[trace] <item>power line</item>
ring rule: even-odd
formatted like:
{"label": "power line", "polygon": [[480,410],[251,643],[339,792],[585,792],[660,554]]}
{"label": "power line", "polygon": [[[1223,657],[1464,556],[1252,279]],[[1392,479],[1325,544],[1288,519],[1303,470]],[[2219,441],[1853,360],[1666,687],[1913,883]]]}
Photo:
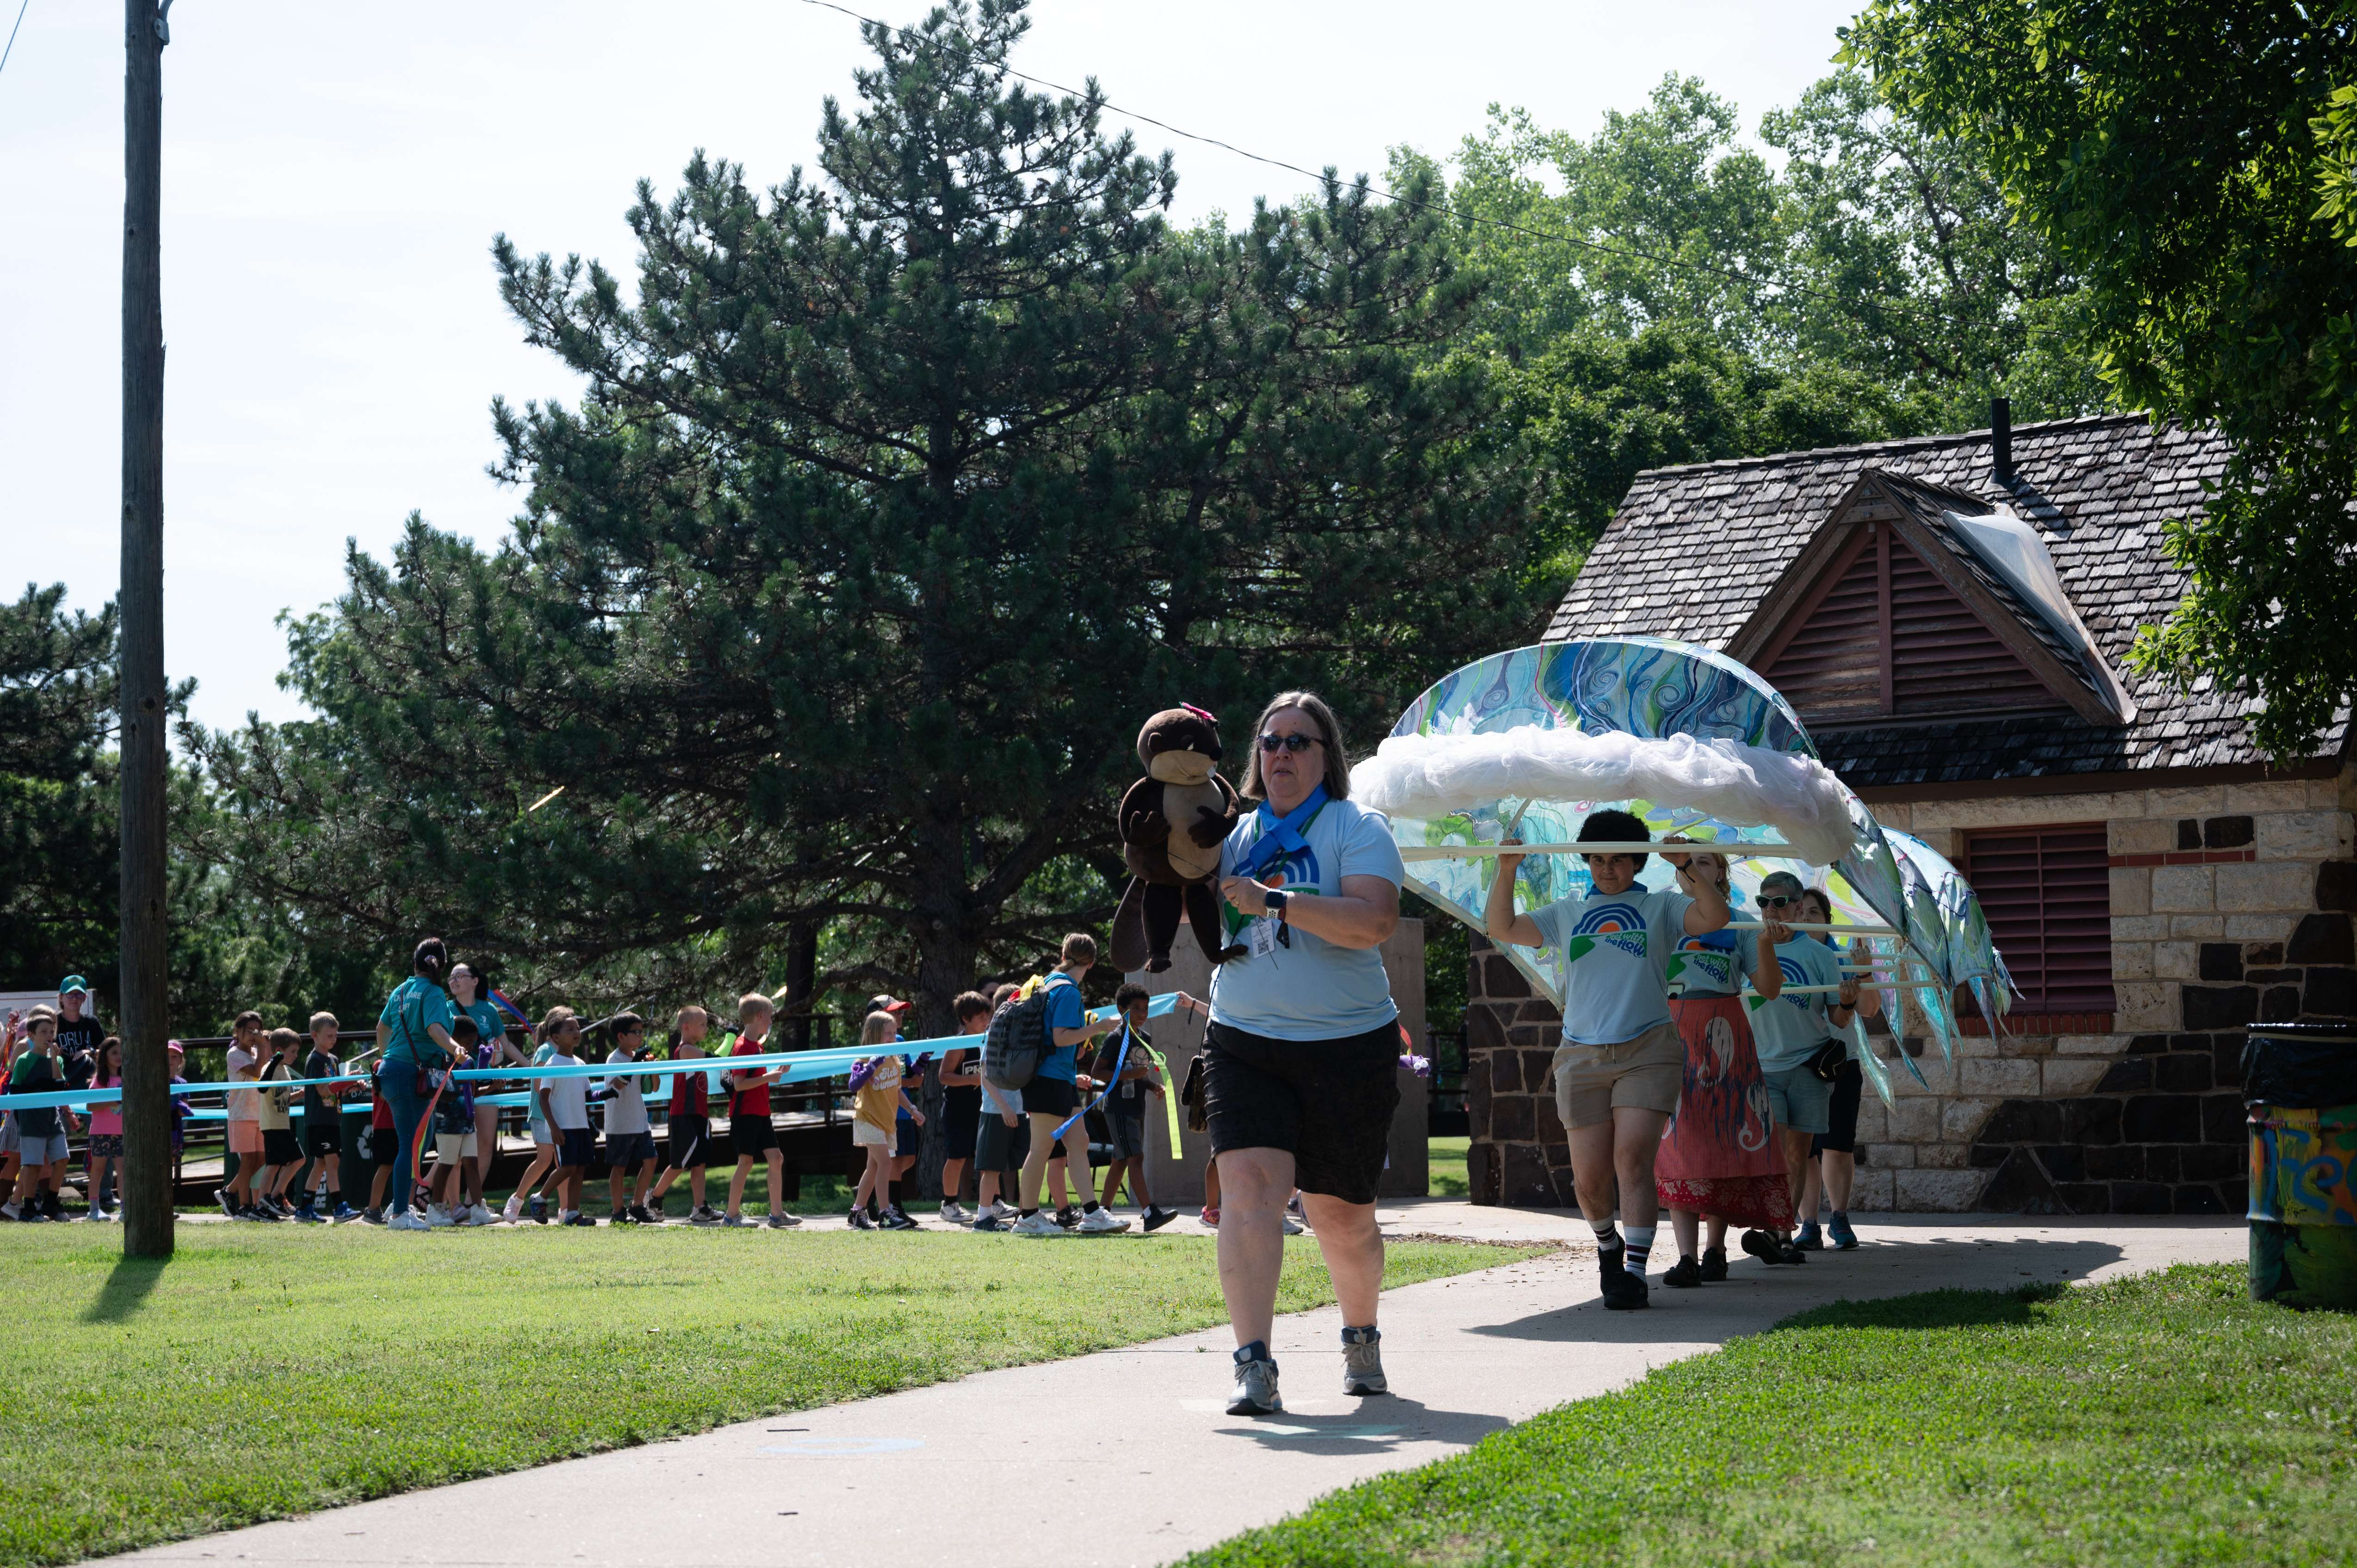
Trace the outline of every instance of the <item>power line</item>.
{"label": "power line", "polygon": [[[1788,281],[1760,278],[1736,269],[1659,256],[1560,231],[1548,231],[1466,210],[1448,201],[1414,199],[1368,181],[1369,191],[1397,206],[1418,210],[1434,210],[1492,229],[1679,272],[1706,274],[1749,286],[1816,300],[1851,309],[1862,304],[1925,320],[1916,306],[1888,300],[1861,302]],[[1042,89],[1094,101],[1103,109],[1185,139],[1320,182],[1326,175],[1274,156],[1255,153],[1217,137],[1193,133],[1072,87],[1039,78],[1002,63],[999,69],[1006,75]],[[834,0],[801,0],[802,4],[834,11],[866,24],[905,35],[912,31],[850,9]],[[1957,318],[1931,311],[1929,320],[1954,322]],[[2046,329],[2024,322],[2025,330],[2036,333]]]}
{"label": "power line", "polygon": [[4,70],[7,59],[13,51],[13,44],[25,15],[29,5],[29,0],[22,0],[18,16],[13,26],[5,48],[0,48],[0,70]]}

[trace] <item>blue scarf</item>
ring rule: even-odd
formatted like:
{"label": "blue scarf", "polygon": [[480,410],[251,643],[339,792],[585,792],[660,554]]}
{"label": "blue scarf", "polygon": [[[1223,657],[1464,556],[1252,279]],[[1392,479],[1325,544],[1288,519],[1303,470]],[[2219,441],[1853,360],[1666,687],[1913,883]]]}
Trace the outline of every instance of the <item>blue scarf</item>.
{"label": "blue scarf", "polygon": [[1288,854],[1308,847],[1302,832],[1328,801],[1327,790],[1321,782],[1292,812],[1279,818],[1265,800],[1255,812],[1256,837],[1237,862],[1232,874],[1257,879],[1265,870]]}

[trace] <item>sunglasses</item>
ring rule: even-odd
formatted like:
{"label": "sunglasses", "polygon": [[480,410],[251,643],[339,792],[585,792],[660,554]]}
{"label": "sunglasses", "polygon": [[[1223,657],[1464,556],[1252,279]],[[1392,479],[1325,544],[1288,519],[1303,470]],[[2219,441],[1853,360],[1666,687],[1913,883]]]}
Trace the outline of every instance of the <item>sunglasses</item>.
{"label": "sunglasses", "polygon": [[1801,897],[1770,896],[1762,895],[1758,900],[1762,908],[1781,908],[1799,905],[1803,901]]}
{"label": "sunglasses", "polygon": [[1259,748],[1263,753],[1273,754],[1280,750],[1297,754],[1322,743],[1318,737],[1297,734],[1286,736],[1279,736],[1273,733],[1264,733],[1258,738]]}

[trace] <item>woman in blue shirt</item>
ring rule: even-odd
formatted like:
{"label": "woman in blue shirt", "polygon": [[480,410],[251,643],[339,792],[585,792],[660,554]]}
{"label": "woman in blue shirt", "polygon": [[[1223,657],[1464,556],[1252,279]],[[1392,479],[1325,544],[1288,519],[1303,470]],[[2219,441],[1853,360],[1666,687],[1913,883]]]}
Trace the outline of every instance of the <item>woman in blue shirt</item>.
{"label": "woman in blue shirt", "polygon": [[[455,1013],[469,1017],[477,1024],[479,1043],[472,1060],[464,1065],[482,1069],[503,1065],[527,1066],[530,1058],[515,1046],[506,1031],[507,1019],[489,996],[490,983],[478,969],[463,961],[454,964],[449,972],[449,984]],[[471,1090],[478,1165],[475,1191],[483,1192],[497,1145],[500,1107],[482,1103],[480,1097],[492,1086],[477,1081]],[[479,1222],[489,1223],[491,1216],[485,1209]],[[479,1197],[475,1208],[483,1209]]]}
{"label": "woman in blue shirt", "polygon": [[393,990],[381,1014],[376,1030],[382,1060],[377,1081],[388,1100],[393,1122],[396,1155],[395,1181],[388,1187],[389,1229],[422,1230],[428,1228],[411,1205],[417,1176],[417,1133],[433,1090],[429,1075],[447,1069],[457,1051],[447,1027],[457,1015],[445,984],[451,967],[446,943],[436,936],[419,942],[413,956],[413,976]]}

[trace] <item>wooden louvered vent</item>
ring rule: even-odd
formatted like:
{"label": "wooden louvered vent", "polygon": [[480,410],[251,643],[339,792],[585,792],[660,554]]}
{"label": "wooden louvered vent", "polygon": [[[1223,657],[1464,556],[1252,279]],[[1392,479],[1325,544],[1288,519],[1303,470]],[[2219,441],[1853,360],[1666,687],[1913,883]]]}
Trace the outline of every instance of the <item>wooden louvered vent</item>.
{"label": "wooden louvered vent", "polygon": [[2113,1013],[2115,1006],[2109,898],[2110,880],[2107,827],[2100,823],[1974,832],[1967,838],[1964,866],[1996,943],[2020,993],[2016,1012],[2040,1015]]}
{"label": "wooden louvered vent", "polygon": [[1900,718],[2068,711],[2064,705],[1887,523],[1864,524],[1765,659],[1765,676],[1812,725],[1836,726]]}

